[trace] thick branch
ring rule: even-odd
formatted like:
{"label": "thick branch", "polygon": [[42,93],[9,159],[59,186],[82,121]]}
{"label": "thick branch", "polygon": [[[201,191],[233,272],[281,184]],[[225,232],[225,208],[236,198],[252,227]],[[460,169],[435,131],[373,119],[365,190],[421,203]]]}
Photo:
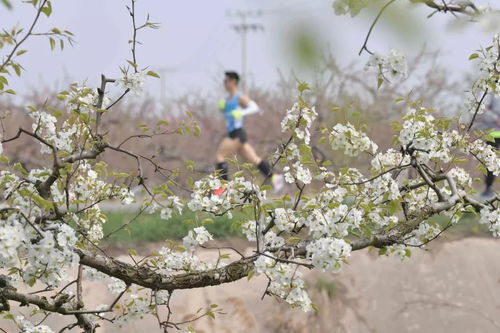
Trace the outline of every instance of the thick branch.
{"label": "thick branch", "polygon": [[241,259],[223,267],[209,270],[202,272],[197,272],[172,275],[161,274],[145,267],[136,267],[118,260],[102,256],[86,251],[78,250],[77,252],[80,257],[80,264],[91,267],[103,273],[121,280],[128,284],[134,284],[155,290],[166,290],[171,291],[179,289],[190,289],[218,285],[235,281],[247,276],[253,267],[253,262],[256,258],[256,256]]}
{"label": "thick branch", "polygon": [[70,305],[70,300],[68,295],[63,295],[53,300],[48,299],[45,297],[29,294],[18,293],[17,290],[8,283],[8,278],[4,276],[0,276],[0,299],[4,299],[12,301],[18,302],[22,305],[27,305],[29,304],[38,306],[41,309],[47,311],[64,315],[73,315],[77,318],[78,324],[86,333],[94,333],[98,325],[90,320],[89,315],[78,313],[71,313],[75,310]]}

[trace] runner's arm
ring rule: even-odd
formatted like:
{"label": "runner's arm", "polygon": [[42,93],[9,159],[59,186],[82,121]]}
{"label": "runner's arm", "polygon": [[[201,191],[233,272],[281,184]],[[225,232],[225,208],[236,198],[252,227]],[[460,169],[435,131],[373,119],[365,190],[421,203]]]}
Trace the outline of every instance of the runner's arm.
{"label": "runner's arm", "polygon": [[234,112],[234,116],[238,118],[241,117],[250,115],[259,112],[260,110],[257,104],[253,101],[249,99],[247,95],[241,95],[238,102],[240,109],[233,111]]}

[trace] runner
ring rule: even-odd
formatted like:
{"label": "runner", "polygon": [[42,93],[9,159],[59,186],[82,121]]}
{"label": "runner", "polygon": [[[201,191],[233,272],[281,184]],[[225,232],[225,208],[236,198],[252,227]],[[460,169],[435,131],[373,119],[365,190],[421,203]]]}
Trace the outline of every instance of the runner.
{"label": "runner", "polygon": [[[225,159],[238,153],[243,156],[243,158],[257,167],[263,175],[270,178],[275,192],[279,192],[284,187],[284,179],[283,175],[273,174],[271,165],[265,160],[258,156],[253,147],[247,141],[247,135],[243,127],[244,117],[259,112],[259,106],[247,96],[239,92],[238,85],[240,79],[238,73],[231,71],[225,72],[224,86],[228,93],[228,97],[224,100],[219,100],[219,108],[224,114],[228,134],[219,145],[216,156],[217,163],[216,168],[221,178],[229,181],[228,164]],[[215,194],[219,194],[225,190],[222,188],[217,190]]]}
{"label": "runner", "polygon": [[[498,149],[500,145],[500,98],[494,95],[490,95],[488,104],[484,113],[481,117],[480,125],[483,130],[489,130],[493,129],[490,135],[494,140],[494,142],[488,141],[487,143]],[[485,188],[481,195],[482,198],[487,199],[492,198],[496,193],[492,190],[492,186],[494,182],[496,177],[492,172],[488,170],[485,179]]]}

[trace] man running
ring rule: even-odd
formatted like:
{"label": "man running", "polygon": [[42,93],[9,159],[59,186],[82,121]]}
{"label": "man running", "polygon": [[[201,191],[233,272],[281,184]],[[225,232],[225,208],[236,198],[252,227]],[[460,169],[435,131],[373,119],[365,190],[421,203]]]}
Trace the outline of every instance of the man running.
{"label": "man running", "polygon": [[[494,95],[490,95],[488,104],[485,112],[480,119],[480,125],[483,130],[489,130],[494,129],[488,134],[494,139],[494,143],[489,141],[487,143],[497,149],[500,147],[500,98]],[[488,199],[494,196],[496,194],[492,189],[492,187],[496,177],[491,171],[487,170],[487,174],[485,177],[485,188],[481,195],[482,199]]]}
{"label": "man running", "polygon": [[[233,156],[237,153],[241,154],[247,161],[255,165],[265,177],[270,177],[275,191],[279,192],[284,185],[284,179],[282,175],[273,174],[271,165],[265,160],[258,156],[253,147],[247,141],[247,136],[243,127],[244,117],[259,112],[259,106],[247,96],[238,91],[239,76],[236,72],[228,71],[225,74],[224,85],[225,89],[228,93],[228,97],[224,100],[219,100],[219,108],[224,114],[228,134],[219,145],[216,156],[216,169],[223,180],[229,180],[228,167],[228,163],[224,160],[228,157]],[[221,188],[219,192],[224,191]]]}

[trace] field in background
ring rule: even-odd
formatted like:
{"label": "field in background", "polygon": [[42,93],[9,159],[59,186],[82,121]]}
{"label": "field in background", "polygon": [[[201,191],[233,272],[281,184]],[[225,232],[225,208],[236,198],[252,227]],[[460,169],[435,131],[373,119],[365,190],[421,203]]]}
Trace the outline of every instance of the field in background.
{"label": "field in background", "polygon": [[108,220],[104,225],[104,235],[112,233],[105,242],[112,243],[138,243],[164,241],[168,239],[173,240],[178,240],[187,235],[188,231],[197,226],[202,225],[216,238],[242,237],[236,225],[239,222],[244,221],[250,218],[249,213],[239,211],[235,211],[231,220],[227,216],[213,217],[205,216],[201,215],[196,217],[194,213],[187,212],[182,215],[175,215],[169,220],[165,220],[161,219],[159,214],[143,214],[137,217],[137,212],[123,211],[111,211],[106,213]]}
{"label": "field in background", "polygon": [[[233,218],[229,220],[228,216],[212,217],[205,215],[201,215],[197,218],[194,213],[185,213],[182,215],[175,215],[169,220],[162,220],[158,214],[149,215],[144,214],[134,219],[136,212],[124,211],[110,211],[106,213],[108,217],[108,222],[104,224],[104,231],[106,235],[122,227],[122,229],[112,234],[105,242],[109,244],[122,244],[126,243],[135,244],[151,242],[156,242],[168,240],[181,240],[194,226],[204,225],[207,229],[214,237],[219,239],[230,238],[243,238],[243,236],[237,227],[238,223],[252,218],[250,212],[238,211],[233,214]],[[444,237],[448,237],[453,239],[470,236],[484,236],[489,235],[487,228],[477,222],[477,218],[471,215],[466,215],[459,222],[444,233]],[[436,216],[430,221],[439,223],[443,228],[448,224],[449,218],[442,216]],[[122,226],[129,223],[126,227]]]}

